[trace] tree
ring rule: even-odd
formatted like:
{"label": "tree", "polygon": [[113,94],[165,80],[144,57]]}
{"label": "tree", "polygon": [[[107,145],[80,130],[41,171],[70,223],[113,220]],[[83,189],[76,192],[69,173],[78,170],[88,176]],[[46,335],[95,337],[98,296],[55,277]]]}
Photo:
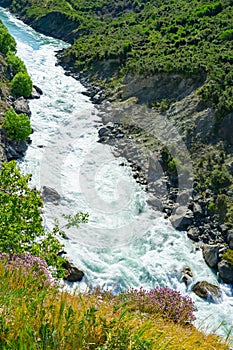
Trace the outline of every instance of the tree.
{"label": "tree", "polygon": [[20,96],[29,97],[32,91],[32,88],[33,84],[31,79],[29,75],[25,72],[18,72],[13,78],[11,82],[11,85],[12,93],[18,96]]}
{"label": "tree", "polygon": [[12,107],[5,113],[4,123],[3,121],[2,127],[5,131],[7,137],[13,140],[17,141],[21,140],[26,141],[32,131],[30,124],[30,120],[26,114],[17,114]]}
{"label": "tree", "polygon": [[[56,234],[60,234],[59,227],[55,226],[54,230],[51,232],[45,230],[42,223],[41,210],[43,203],[39,191],[30,188],[29,183],[31,175],[22,176],[15,160],[7,163],[3,163],[0,172],[0,253],[6,253],[19,256],[29,253],[34,256],[37,256],[46,261],[48,265],[54,267],[53,277],[63,277],[65,272],[62,266],[65,260],[58,253],[62,250],[63,246],[60,242]],[[77,226],[82,222],[87,222],[88,214],[78,213],[73,217],[67,214],[68,223],[65,227]]]}
{"label": "tree", "polygon": [[60,267],[64,260],[58,254],[63,247],[55,235],[49,232],[46,232],[42,224],[41,209],[43,206],[43,202],[38,191],[29,187],[30,175],[23,176],[17,166],[15,160],[7,163],[3,163],[0,172],[0,252],[12,255],[22,255],[27,252],[34,256],[38,256],[45,260],[51,265],[55,267],[61,272]]}

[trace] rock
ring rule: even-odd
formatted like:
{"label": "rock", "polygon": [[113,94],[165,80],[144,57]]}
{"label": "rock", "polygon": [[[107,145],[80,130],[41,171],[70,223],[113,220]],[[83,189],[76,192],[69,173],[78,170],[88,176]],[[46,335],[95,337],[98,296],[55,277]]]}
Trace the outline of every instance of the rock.
{"label": "rock", "polygon": [[101,137],[109,135],[111,132],[111,130],[110,129],[106,127],[103,127],[98,130],[99,137]]}
{"label": "rock", "polygon": [[177,229],[185,229],[193,223],[193,214],[191,210],[186,210],[188,209],[184,206],[181,206],[177,208],[175,214],[171,216],[170,220],[171,220],[172,225]]}
{"label": "rock", "polygon": [[233,267],[228,261],[224,260],[223,260],[218,263],[218,267],[219,275],[223,282],[228,284],[233,283]]}
{"label": "rock", "polygon": [[64,279],[69,282],[80,282],[84,276],[84,275],[83,271],[79,270],[71,261],[67,260],[63,263],[62,267],[67,271],[67,275]]}
{"label": "rock", "polygon": [[233,250],[233,230],[229,230],[227,234],[227,242],[231,250],[232,248]]}
{"label": "rock", "polygon": [[181,281],[185,283],[186,285],[187,286],[191,284],[193,280],[193,274],[191,268],[188,266],[184,266],[181,273]]}
{"label": "rock", "polygon": [[42,189],[41,194],[44,201],[49,202],[53,202],[54,204],[58,204],[58,202],[61,198],[61,197],[58,192],[54,189],[50,187],[46,186],[43,186]]}
{"label": "rock", "polygon": [[221,289],[217,286],[205,281],[199,281],[201,282],[197,282],[193,287],[193,292],[200,297],[208,300],[211,301],[218,302],[222,295]]}
{"label": "rock", "polygon": [[193,227],[189,229],[187,233],[187,236],[192,240],[195,242],[198,242],[199,241],[199,237],[200,233],[198,229],[199,228],[193,228]]}
{"label": "rock", "polygon": [[195,203],[193,205],[193,212],[195,217],[201,217],[203,215],[201,206],[199,205],[201,204]]}
{"label": "rock", "polygon": [[208,266],[212,268],[217,266],[219,259],[219,245],[204,245],[203,250],[203,257]]}
{"label": "rock", "polygon": [[18,99],[14,101],[13,106],[16,113],[19,114],[23,113],[29,116],[28,117],[32,116],[31,115],[31,112],[29,108],[29,106],[27,100],[23,97],[19,97]]}
{"label": "rock", "polygon": [[5,153],[8,161],[18,159],[23,157],[24,156],[28,146],[28,143],[25,141],[19,140],[21,141],[16,141],[5,138],[4,143]]}
{"label": "rock", "polygon": [[147,203],[153,207],[154,208],[159,209],[157,210],[162,210],[163,208],[163,207],[162,203],[160,199],[154,196],[152,197],[150,197],[147,201]]}
{"label": "rock", "polygon": [[30,97],[30,99],[39,99],[42,94],[42,90],[34,85],[33,86],[32,91]]}

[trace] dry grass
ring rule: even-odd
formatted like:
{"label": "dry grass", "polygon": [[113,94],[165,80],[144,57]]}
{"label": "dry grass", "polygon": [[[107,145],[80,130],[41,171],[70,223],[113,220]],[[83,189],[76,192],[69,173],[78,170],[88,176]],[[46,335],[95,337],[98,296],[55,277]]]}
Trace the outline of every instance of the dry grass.
{"label": "dry grass", "polygon": [[119,298],[113,298],[110,293],[100,293],[72,295],[60,291],[55,287],[49,287],[45,285],[42,278],[35,279],[30,271],[27,275],[23,269],[17,270],[0,263],[0,350],[29,350],[39,349],[74,350],[82,349],[117,350],[132,349],[136,350],[153,349],[159,350],[166,349],[207,349],[229,349],[226,343],[216,336],[203,334],[191,325],[181,325],[165,319],[158,314],[143,313],[131,308],[130,303]]}

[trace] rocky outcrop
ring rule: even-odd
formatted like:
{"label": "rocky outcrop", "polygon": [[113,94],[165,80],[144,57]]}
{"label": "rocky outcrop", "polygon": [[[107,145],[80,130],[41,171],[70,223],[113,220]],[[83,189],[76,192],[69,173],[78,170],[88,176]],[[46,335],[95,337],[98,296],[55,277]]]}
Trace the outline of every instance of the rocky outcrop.
{"label": "rocky outcrop", "polygon": [[28,147],[28,145],[30,141],[21,141],[23,140],[17,141],[11,140],[6,137],[3,134],[3,146],[7,162],[8,161],[22,158],[25,154]]}
{"label": "rocky outcrop", "polygon": [[64,279],[69,282],[80,282],[84,276],[84,275],[83,271],[79,270],[71,261],[67,260],[63,263],[62,267],[66,270],[67,275]]}
{"label": "rocky outcrop", "polygon": [[192,225],[194,217],[193,212],[185,207],[181,207],[183,206],[176,208],[175,214],[171,216],[171,222],[176,229],[185,229]]}
{"label": "rocky outcrop", "polygon": [[61,198],[60,194],[54,189],[48,186],[43,186],[41,191],[41,195],[44,201],[47,202],[52,202],[54,204],[58,204]]}
{"label": "rocky outcrop", "polygon": [[210,301],[217,302],[221,300],[222,294],[221,289],[217,286],[205,281],[199,281],[201,282],[197,282],[193,287],[193,292],[200,297],[206,299]]}
{"label": "rocky outcrop", "polygon": [[163,73],[147,77],[129,74],[124,77],[122,81],[122,88],[120,92],[121,97],[123,100],[133,96],[137,98],[140,104],[144,103],[149,104],[165,99],[180,100],[189,95],[200,86],[202,85],[205,79],[205,76],[197,77],[198,76],[190,77],[186,77],[180,74],[171,74]]}
{"label": "rocky outcrop", "polygon": [[219,261],[219,245],[205,245],[203,248],[203,255],[204,259],[208,266],[212,268],[217,267],[217,265]]}
{"label": "rocky outcrop", "polygon": [[28,102],[24,97],[20,97],[13,102],[13,107],[16,113],[19,114],[26,114],[29,118],[31,117],[31,113]]}
{"label": "rocky outcrop", "polygon": [[233,284],[233,267],[230,263],[225,260],[223,260],[218,263],[218,268],[219,276],[222,280],[224,282],[229,284]]}

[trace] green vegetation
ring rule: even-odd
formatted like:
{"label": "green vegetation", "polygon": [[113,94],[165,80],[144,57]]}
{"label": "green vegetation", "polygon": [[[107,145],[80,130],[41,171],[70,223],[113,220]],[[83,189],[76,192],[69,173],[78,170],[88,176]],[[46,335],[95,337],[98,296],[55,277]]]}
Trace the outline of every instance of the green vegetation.
{"label": "green vegetation", "polygon": [[[98,71],[98,64],[107,60],[112,60],[112,74],[124,75],[131,72],[146,75],[152,75],[161,72],[174,73],[181,73],[188,77],[202,76],[206,78],[205,84],[198,92],[207,105],[211,103],[218,111],[222,115],[233,110],[233,94],[231,82],[233,77],[233,56],[232,25],[233,19],[232,0],[225,0],[212,2],[204,0],[199,1],[195,0],[189,2],[182,0],[177,1],[169,0],[165,2],[160,0],[146,1],[139,0],[119,2],[112,0],[87,1],[77,0],[59,1],[49,0],[41,7],[41,1],[32,0],[28,1],[23,0],[19,1],[13,0],[11,7],[15,12],[21,12],[24,17],[35,22],[41,17],[53,12],[60,12],[68,19],[73,21],[76,28],[73,32],[73,36],[76,40],[72,46],[64,54],[72,60],[76,69],[96,71],[101,75]],[[110,78],[111,73],[107,72]]]}
{"label": "green vegetation", "polygon": [[[160,291],[152,290],[150,296],[150,308],[146,306],[147,300],[141,299],[147,295],[144,290],[128,292],[115,296],[110,292],[103,292],[97,289],[90,293],[71,295],[64,292],[59,292],[57,286],[48,285],[45,278],[46,273],[38,272],[39,268],[28,269],[29,265],[20,264],[18,269],[19,260],[6,263],[4,260],[0,260],[0,276],[1,280],[0,299],[0,349],[5,350],[27,349],[34,350],[44,349],[69,350],[85,349],[114,350],[145,350],[149,349],[164,350],[197,349],[206,350],[213,349],[226,350],[230,348],[215,335],[206,335],[196,329],[188,323],[176,322],[167,315],[164,319],[164,314],[154,310],[153,306],[157,303],[151,296],[160,295]],[[181,305],[183,311],[185,311],[183,305],[185,298],[180,296],[179,293],[166,289],[166,293],[176,296],[176,303]],[[186,311],[192,309],[188,306]],[[38,267],[44,264],[39,263]]]}
{"label": "green vegetation", "polygon": [[30,77],[27,72],[26,66],[25,65],[20,58],[15,55],[16,51],[16,43],[13,37],[9,33],[7,28],[3,24],[0,20],[0,53],[6,56],[6,60],[5,64],[8,64],[11,68],[12,73],[13,77],[11,81],[11,90],[14,95],[19,96],[29,97],[32,91],[32,81]]}
{"label": "green vegetation", "polygon": [[17,141],[21,140],[26,141],[29,136],[30,135],[32,130],[30,125],[30,121],[27,115],[25,114],[17,114],[12,107],[5,114],[4,123],[3,121],[2,127],[5,131],[7,137],[13,140]]}
{"label": "green vegetation", "polygon": [[20,96],[29,97],[32,91],[32,85],[33,87],[32,81],[30,77],[27,73],[23,72],[18,72],[13,78],[11,82],[12,92],[14,94],[17,96]]}
{"label": "green vegetation", "polygon": [[227,260],[232,267],[233,267],[233,250],[231,249],[227,249],[227,251],[223,254],[222,258],[223,260]]}
{"label": "green vegetation", "polygon": [[50,265],[57,267],[59,273],[63,271],[61,267],[64,260],[57,254],[61,250],[62,246],[54,234],[45,231],[42,223],[41,210],[43,203],[38,190],[33,190],[29,187],[30,175],[22,176],[14,160],[8,163],[3,163],[0,172],[0,219],[1,223],[0,232],[0,253],[18,254],[19,255],[28,252],[45,260]]}
{"label": "green vegetation", "polygon": [[5,55],[9,53],[10,52],[15,53],[16,51],[16,43],[14,39],[9,33],[7,28],[3,25],[2,21],[0,21],[0,52]]}
{"label": "green vegetation", "polygon": [[7,54],[7,62],[11,67],[14,75],[20,72],[24,73],[28,72],[27,71],[26,67],[22,60],[11,52]]}

